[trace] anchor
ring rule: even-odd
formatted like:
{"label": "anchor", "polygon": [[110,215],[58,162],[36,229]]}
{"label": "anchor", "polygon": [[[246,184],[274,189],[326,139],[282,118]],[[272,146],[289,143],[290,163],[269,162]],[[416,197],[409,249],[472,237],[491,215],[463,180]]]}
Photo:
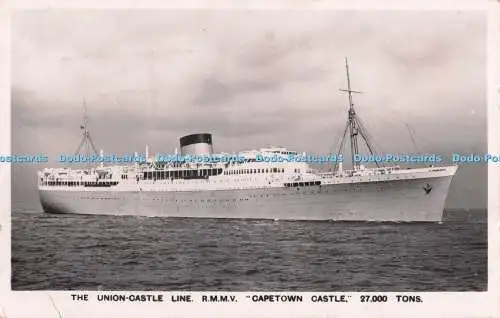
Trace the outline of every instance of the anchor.
{"label": "anchor", "polygon": [[432,187],[428,182],[423,189],[427,195],[428,194],[431,192],[432,188]]}

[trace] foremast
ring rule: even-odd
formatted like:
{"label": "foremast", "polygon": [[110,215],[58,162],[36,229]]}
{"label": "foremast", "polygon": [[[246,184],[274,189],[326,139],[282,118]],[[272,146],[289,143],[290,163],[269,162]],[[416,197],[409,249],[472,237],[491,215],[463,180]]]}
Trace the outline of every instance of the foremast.
{"label": "foremast", "polygon": [[[345,61],[345,66],[347,82],[347,89],[339,89],[343,92],[347,92],[349,105],[348,112],[348,116],[342,139],[341,140],[337,153],[337,157],[340,157],[343,153],[347,133],[349,132],[351,158],[352,170],[359,170],[360,166],[355,157],[359,154],[359,149],[358,136],[363,140],[371,155],[375,155],[375,148],[372,144],[367,131],[359,117],[358,117],[354,108],[353,98],[352,94],[355,93],[361,94],[361,91],[351,89],[351,85],[348,60],[346,56]],[[338,168],[338,164],[336,161],[334,169],[335,173]],[[380,167],[379,162],[375,161],[376,167]]]}
{"label": "foremast", "polygon": [[[84,112],[83,121],[81,125],[80,124],[80,128],[82,132],[82,139],[75,153],[75,155],[77,155],[81,154],[90,156],[93,155],[98,155],[98,153],[95,146],[88,127],[88,119],[86,103],[85,99],[84,98],[83,104]],[[83,149],[83,153],[81,153],[82,151]]]}

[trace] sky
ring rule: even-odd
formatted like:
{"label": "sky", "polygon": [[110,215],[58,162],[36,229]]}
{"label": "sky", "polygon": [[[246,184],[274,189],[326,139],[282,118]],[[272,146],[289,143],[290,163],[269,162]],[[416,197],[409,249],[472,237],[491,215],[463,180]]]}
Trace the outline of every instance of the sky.
{"label": "sky", "polygon": [[[54,166],[59,153],[75,153],[81,138],[80,126],[85,99],[91,133],[98,149],[115,154],[142,152],[147,144],[151,152],[172,153],[183,135],[200,132],[213,133],[214,150],[230,152],[276,145],[319,154],[330,152],[340,139],[347,117],[347,97],[338,90],[346,87],[344,57],[349,59],[352,88],[363,92],[354,96],[355,108],[382,151],[390,153],[416,152],[407,126],[409,124],[420,152],[448,155],[454,152],[484,154],[487,150],[486,113],[486,14],[478,11],[405,11],[267,10],[84,10],[16,11],[11,19],[12,153],[17,154],[47,154],[52,159],[48,165],[19,165],[13,168],[13,202],[28,201],[37,205],[36,170],[45,166]],[[447,202],[447,208],[485,208],[487,204],[487,168],[483,165],[463,165],[454,179]]]}

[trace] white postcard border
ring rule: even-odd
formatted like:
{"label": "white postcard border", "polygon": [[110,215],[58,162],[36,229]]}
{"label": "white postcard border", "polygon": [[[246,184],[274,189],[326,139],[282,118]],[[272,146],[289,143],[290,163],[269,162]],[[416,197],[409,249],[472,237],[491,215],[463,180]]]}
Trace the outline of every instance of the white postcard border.
{"label": "white postcard border", "polygon": [[[10,290],[10,183],[10,166],[0,164],[0,183],[2,187],[0,206],[0,317],[116,317],[196,317],[302,317],[306,316],[323,317],[491,317],[500,316],[499,306],[500,276],[499,220],[500,202],[500,165],[489,165],[488,173],[488,292],[443,293],[437,292],[396,294],[421,295],[425,302],[415,303],[361,304],[358,299],[361,294],[383,294],[391,297],[397,293],[331,293],[350,295],[352,300],[349,304],[307,304],[311,295],[324,293],[301,293],[306,303],[254,303],[245,300],[245,296],[259,294],[250,292],[238,293],[211,293],[222,295],[237,295],[241,301],[235,304],[209,303],[99,303],[95,300],[84,303],[71,300],[70,292],[14,292]],[[11,141],[10,116],[10,41],[9,20],[10,10],[58,8],[169,8],[257,8],[278,10],[284,8],[313,9],[383,9],[412,10],[416,9],[437,10],[489,10],[488,37],[488,148],[490,153],[500,153],[500,62],[500,3],[473,0],[447,1],[299,1],[295,0],[265,1],[107,1],[100,0],[41,1],[17,0],[0,6],[0,115],[3,122],[0,126],[0,153],[10,154]],[[199,297],[200,292],[161,292],[165,297],[175,294],[187,294]],[[96,292],[88,292],[90,299],[95,299]],[[159,294],[150,292],[145,294]]]}

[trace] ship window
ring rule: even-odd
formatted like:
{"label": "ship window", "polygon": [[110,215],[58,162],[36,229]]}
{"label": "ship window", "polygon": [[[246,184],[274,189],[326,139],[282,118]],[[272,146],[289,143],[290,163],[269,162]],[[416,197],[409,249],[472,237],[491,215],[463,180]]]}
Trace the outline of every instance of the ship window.
{"label": "ship window", "polygon": [[281,172],[284,173],[284,168],[283,169],[282,167]]}
{"label": "ship window", "polygon": [[299,182],[299,186],[304,186],[304,183],[303,182]]}
{"label": "ship window", "polygon": [[273,171],[271,172],[276,173],[277,172],[277,168],[273,168]]}
{"label": "ship window", "polygon": [[268,168],[266,168],[265,171],[267,174],[269,172]]}

